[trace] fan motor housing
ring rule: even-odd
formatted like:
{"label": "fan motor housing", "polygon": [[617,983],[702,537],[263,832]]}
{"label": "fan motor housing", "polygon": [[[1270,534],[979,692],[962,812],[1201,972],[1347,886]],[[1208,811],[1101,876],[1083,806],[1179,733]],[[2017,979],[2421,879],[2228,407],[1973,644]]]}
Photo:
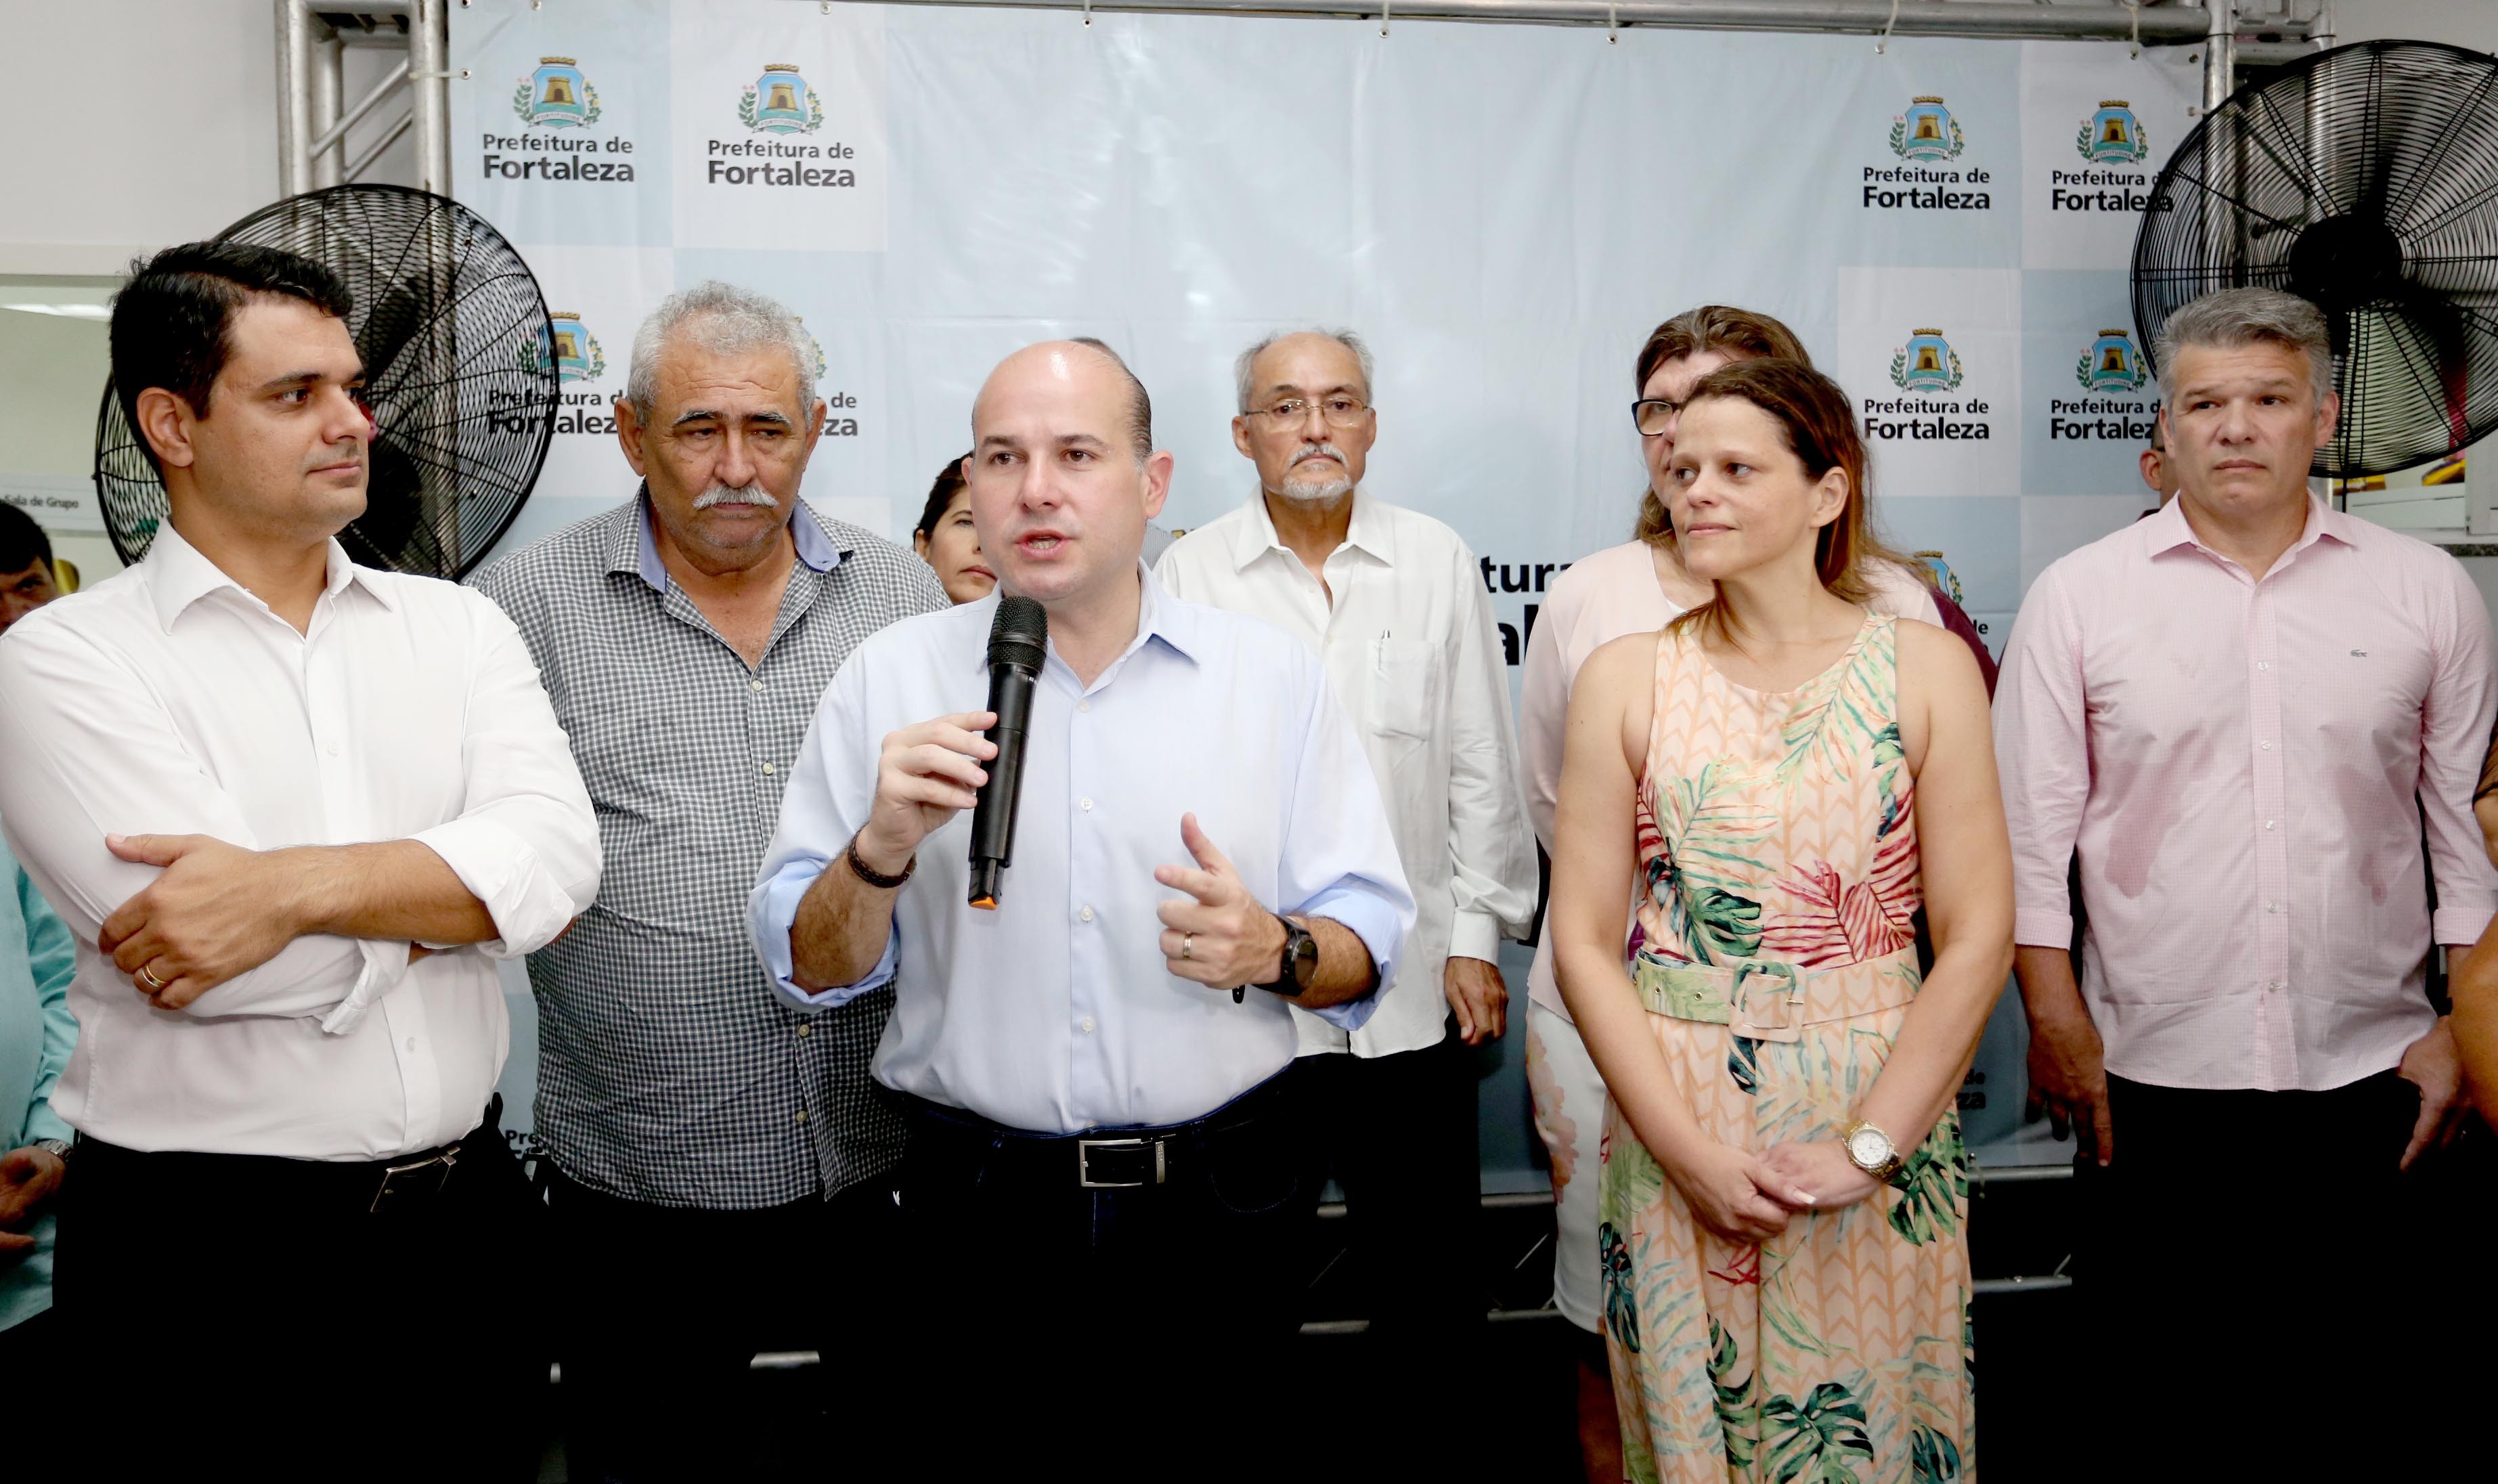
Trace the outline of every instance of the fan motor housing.
{"label": "fan motor housing", "polygon": [[2329,312],[2342,312],[2393,301],[2403,283],[2405,256],[2399,239],[2381,216],[2345,213],[2320,219],[2301,228],[2290,252],[2290,290]]}

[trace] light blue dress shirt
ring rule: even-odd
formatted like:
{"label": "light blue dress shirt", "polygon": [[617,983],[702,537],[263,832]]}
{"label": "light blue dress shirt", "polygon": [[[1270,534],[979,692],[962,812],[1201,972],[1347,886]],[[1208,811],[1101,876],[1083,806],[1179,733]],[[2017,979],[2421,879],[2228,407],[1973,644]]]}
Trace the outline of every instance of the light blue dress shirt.
{"label": "light blue dress shirt", "polygon": [[[0,840],[0,1151],[22,1147],[37,1139],[71,1139],[72,1129],[50,1109],[48,1099],[69,1059],[79,1028],[66,1000],[76,959],[72,937]],[[47,1210],[29,1230],[37,1245],[14,1263],[0,1258],[0,1331],[10,1328],[50,1307],[55,1216]]]}
{"label": "light blue dress shirt", "polygon": [[[1169,598],[1146,575],[1137,640],[1087,688],[1052,649],[1034,695],[1013,853],[994,912],[968,907],[970,810],[923,840],[881,964],[860,984],[810,995],[793,983],[789,931],[799,900],[869,816],[883,736],[910,724],[986,708],[986,645],[997,597],[898,622],[864,643],[838,672],[819,703],[749,907],[755,944],[780,995],[800,1007],[828,1008],[892,981],[897,1004],[878,1050],[874,1074],[886,1085],[1035,1133],[1173,1124],[1201,1116],[1285,1069],[1296,1055],[1296,1030],[1285,1000],[1254,989],[1243,1002],[1168,972],[1156,908],[1182,895],[1154,881],[1156,865],[1193,863],[1180,836],[1180,816],[1191,812],[1261,903],[1280,912],[1330,918],[1361,936],[1386,984],[1416,916],[1383,804],[1358,735],[1306,647],[1265,622]],[[1321,1012],[1348,1031],[1368,1018],[1375,995]]]}

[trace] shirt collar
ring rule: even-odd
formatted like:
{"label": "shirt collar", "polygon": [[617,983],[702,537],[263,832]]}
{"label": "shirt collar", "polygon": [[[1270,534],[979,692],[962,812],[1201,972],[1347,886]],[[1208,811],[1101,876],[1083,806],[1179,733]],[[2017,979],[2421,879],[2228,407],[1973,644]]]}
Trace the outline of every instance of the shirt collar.
{"label": "shirt collar", "polygon": [[[2156,557],[2185,545],[2210,551],[2198,541],[2183,512],[2183,497],[2170,499],[2161,510],[2137,523],[2147,543],[2148,554]],[[2308,499],[2308,516],[2300,538],[2284,554],[2285,558],[2300,551],[2321,538],[2329,538],[2345,546],[2356,547],[2361,524],[2311,493]]]}
{"label": "shirt collar", "polygon": [[[1104,674],[1113,673],[1148,640],[1158,640],[1180,656],[1196,663],[1205,640],[1202,613],[1193,605],[1173,599],[1158,583],[1150,567],[1140,562],[1138,567],[1142,582],[1137,635]],[[967,607],[978,610],[978,630],[986,636],[993,625],[1003,591],[994,589],[991,595]],[[988,664],[985,637],[977,660],[977,667],[985,673]]]}
{"label": "shirt collar", "polygon": [[[1390,523],[1359,487],[1353,494],[1353,506],[1344,545],[1362,552],[1384,565],[1394,566],[1393,531]],[[1236,570],[1243,570],[1271,550],[1297,562],[1297,557],[1281,541],[1273,524],[1264,491],[1253,495],[1248,504],[1249,517],[1235,536],[1233,548]]]}
{"label": "shirt collar", "polygon": [[[657,547],[646,480],[636,494],[629,532],[620,531],[618,539],[611,545],[608,571],[633,571],[655,591],[664,594],[669,583],[665,567]],[[820,574],[836,566],[848,553],[837,546],[810,505],[801,498],[789,523],[797,560],[811,570]]]}
{"label": "shirt collar", "polygon": [[[169,518],[161,519],[144,562],[148,577],[150,594],[160,625],[168,630],[194,602],[219,590],[231,589],[263,607],[261,600],[184,539]],[[349,559],[340,543],[334,538],[327,542],[324,595],[334,597],[353,583],[387,608],[397,608],[391,594]]]}

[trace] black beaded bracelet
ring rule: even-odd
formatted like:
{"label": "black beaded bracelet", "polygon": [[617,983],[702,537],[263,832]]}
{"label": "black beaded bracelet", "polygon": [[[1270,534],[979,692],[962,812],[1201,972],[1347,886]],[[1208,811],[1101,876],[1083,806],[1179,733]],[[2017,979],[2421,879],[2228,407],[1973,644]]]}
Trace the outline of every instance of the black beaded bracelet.
{"label": "black beaded bracelet", "polygon": [[858,852],[855,834],[847,847],[846,855],[849,867],[866,884],[880,889],[895,889],[906,884],[915,869],[915,855],[907,862],[904,870],[899,875],[887,875],[877,871],[868,865]]}

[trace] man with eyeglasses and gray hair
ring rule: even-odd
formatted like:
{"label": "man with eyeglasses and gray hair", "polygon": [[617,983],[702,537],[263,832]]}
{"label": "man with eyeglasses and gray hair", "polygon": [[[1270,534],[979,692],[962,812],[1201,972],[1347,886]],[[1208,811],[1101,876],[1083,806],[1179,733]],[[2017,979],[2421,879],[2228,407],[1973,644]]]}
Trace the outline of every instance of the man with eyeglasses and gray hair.
{"label": "man with eyeglasses and gray hair", "polygon": [[[1996,701],[1996,736],[2014,854],[2016,968],[2030,1021],[2032,1100],[2080,1142],[2075,1285],[2089,1308],[2082,1373],[2097,1378],[2095,1434],[2129,1461],[2156,1438],[2178,1477],[2359,1477],[2379,1470],[2387,1401],[2372,1388],[2315,1387],[2313,1359],[2432,1351],[2418,1279],[2449,1224],[2427,1214],[2414,1164],[2449,1141],[2464,1112],[2454,1036],[2424,983],[2433,944],[2457,958],[2490,921],[2498,888],[2471,806],[2498,698],[2489,615],[2464,569],[2438,548],[2337,510],[2308,490],[2308,468],[2342,415],[2325,315],[2304,299],[2243,287],[2200,297],[2165,321],[2158,345],[2165,455],[2179,493],[2160,511],[2055,563],[2031,586],[2012,635]],[[2209,1429],[2180,1415],[2174,1392],[2125,1371],[2180,1344],[2194,1352],[2199,1412],[2220,1418],[2300,1399],[2294,1429]],[[2066,864],[2075,856],[2086,927],[2076,963]],[[2399,1411],[2404,1382],[2377,1368]]]}
{"label": "man with eyeglasses and gray hair", "polygon": [[1299,1010],[1297,1080],[1350,1209],[1356,1251],[1372,1303],[1374,1331],[1393,1347],[1383,1373],[1414,1393],[1386,1403],[1386,1415],[1425,1416],[1464,1390],[1446,1383],[1471,1348],[1485,1312],[1481,1280],[1469,1268],[1479,1198],[1475,1048],[1504,1034],[1507,993],[1496,960],[1499,939],[1523,937],[1533,911],[1538,870],[1518,787],[1518,751],[1503,654],[1474,554],[1443,522],[1376,498],[1362,484],[1377,429],[1371,353],[1350,331],[1301,331],[1265,337],[1238,356],[1233,444],[1256,468],[1259,487],[1243,504],[1183,536],[1159,560],[1155,575],[1173,596],[1257,616],[1287,629],[1321,657],[1333,690],[1354,717],[1384,799],[1419,915],[1405,953],[1369,1022],[1350,1033]]}
{"label": "man with eyeglasses and gray hair", "polygon": [[812,1016],[778,1003],[748,938],[744,910],[806,729],[834,672],[861,641],[897,619],[948,606],[933,571],[910,551],[809,509],[798,492],[825,414],[815,389],[815,350],[794,314],[766,296],[713,280],[669,296],[640,328],[616,419],[623,455],[643,483],[633,499],[492,565],[476,585],[510,614],[534,656],[594,804],[608,867],[597,900],[565,936],[528,960],[540,1019],[536,1131],[551,1164],[552,1244],[563,1271],[557,1314],[571,1477],[638,1480],[745,1471],[717,1457],[733,1396],[759,1348],[816,1346],[848,1405],[870,1404],[891,1345],[889,1285],[789,1278],[792,1257],[835,1252],[869,1260],[888,1242],[903,1133],[899,1115],[873,1093],[868,1065],[893,1002],[890,988]]}

